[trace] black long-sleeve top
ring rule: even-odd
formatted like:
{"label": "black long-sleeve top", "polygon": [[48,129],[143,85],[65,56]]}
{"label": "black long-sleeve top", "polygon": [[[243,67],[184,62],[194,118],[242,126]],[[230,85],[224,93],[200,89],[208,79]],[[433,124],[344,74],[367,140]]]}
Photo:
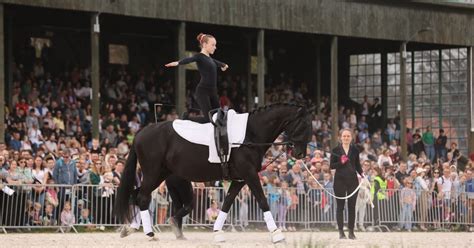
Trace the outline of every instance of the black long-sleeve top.
{"label": "black long-sleeve top", "polygon": [[183,59],[179,61],[179,65],[183,65],[191,63],[196,62],[199,71],[201,76],[201,79],[197,87],[213,88],[211,89],[217,88],[217,68],[225,67],[225,63],[221,62],[206,55],[202,53],[198,53],[193,56]]}
{"label": "black long-sleeve top", "polygon": [[336,170],[335,177],[341,177],[348,178],[352,177],[357,176],[357,171],[361,176],[363,173],[360,162],[359,156],[359,152],[358,148],[353,145],[350,146],[349,151],[347,155],[349,159],[345,164],[341,164],[341,156],[346,155],[342,145],[339,145],[332,150],[330,164],[330,168]]}

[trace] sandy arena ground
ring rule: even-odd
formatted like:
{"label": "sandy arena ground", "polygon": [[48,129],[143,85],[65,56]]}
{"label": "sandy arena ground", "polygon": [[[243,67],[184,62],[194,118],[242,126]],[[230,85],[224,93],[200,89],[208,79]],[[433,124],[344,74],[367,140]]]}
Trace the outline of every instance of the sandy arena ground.
{"label": "sandy arena ground", "polygon": [[135,233],[125,238],[120,238],[118,233],[86,233],[76,234],[72,233],[64,234],[0,234],[0,247],[8,248],[13,247],[83,247],[91,248],[94,247],[106,248],[131,247],[162,247],[166,248],[175,247],[185,247],[185,248],[196,247],[304,247],[312,237],[313,245],[308,247],[450,247],[454,248],[467,247],[474,247],[474,233],[450,233],[446,232],[428,233],[408,232],[380,233],[356,233],[358,240],[339,240],[337,232],[292,232],[286,233],[287,243],[274,245],[270,243],[269,233],[259,232],[226,232],[227,242],[218,244],[212,242],[213,237],[211,232],[190,232],[184,233],[188,240],[182,241],[175,240],[173,234],[169,232],[158,233],[159,241],[150,241],[143,233]]}

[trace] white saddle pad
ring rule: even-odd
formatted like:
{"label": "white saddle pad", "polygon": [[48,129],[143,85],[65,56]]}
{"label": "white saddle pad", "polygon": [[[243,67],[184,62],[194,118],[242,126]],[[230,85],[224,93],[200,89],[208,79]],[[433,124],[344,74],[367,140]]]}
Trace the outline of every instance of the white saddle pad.
{"label": "white saddle pad", "polygon": [[[174,130],[183,138],[192,143],[209,146],[209,156],[208,161],[211,163],[219,163],[221,162],[217,152],[214,136],[214,126],[210,123],[203,124],[187,120],[174,120],[172,124]],[[231,153],[231,148],[238,147],[241,145],[235,145],[231,143],[242,143],[245,138],[248,117],[248,113],[238,114],[232,109],[227,112],[227,128],[229,143],[229,148],[227,162]],[[216,119],[217,114],[213,114],[213,120]]]}

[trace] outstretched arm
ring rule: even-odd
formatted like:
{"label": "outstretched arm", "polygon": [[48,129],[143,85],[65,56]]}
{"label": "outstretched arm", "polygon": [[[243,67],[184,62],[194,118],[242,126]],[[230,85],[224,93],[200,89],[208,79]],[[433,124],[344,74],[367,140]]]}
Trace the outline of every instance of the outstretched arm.
{"label": "outstretched arm", "polygon": [[194,62],[196,62],[197,58],[195,54],[194,56],[182,59],[183,60],[171,62],[165,65],[167,67],[175,67],[175,66],[188,64]]}

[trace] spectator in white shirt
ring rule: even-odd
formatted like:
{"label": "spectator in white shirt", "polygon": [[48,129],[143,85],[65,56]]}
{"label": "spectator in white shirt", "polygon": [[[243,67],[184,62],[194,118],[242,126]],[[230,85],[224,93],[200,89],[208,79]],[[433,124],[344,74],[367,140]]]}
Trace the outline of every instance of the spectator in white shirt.
{"label": "spectator in white shirt", "polygon": [[438,189],[441,189],[441,192],[443,200],[444,216],[441,216],[448,222],[451,215],[451,192],[453,187],[453,183],[451,180],[450,173],[451,175],[451,170],[447,167],[443,169],[443,176],[439,178],[438,179],[437,183],[438,185]]}
{"label": "spectator in white shirt", "polygon": [[31,143],[34,150],[40,146],[42,143],[43,145],[43,139],[42,135],[41,130],[39,130],[36,124],[33,124],[32,129],[31,127],[28,131],[28,137]]}
{"label": "spectator in white shirt", "polygon": [[382,155],[381,153],[378,158],[378,162],[377,162],[380,168],[383,168],[384,163],[388,163],[390,165],[388,166],[393,166],[393,162],[390,156],[390,151],[389,149],[385,149]]}
{"label": "spectator in white shirt", "polygon": [[139,129],[140,127],[140,124],[138,120],[138,118],[135,114],[133,117],[132,115],[132,120],[130,121],[128,125],[131,131],[133,130],[135,134]]}

